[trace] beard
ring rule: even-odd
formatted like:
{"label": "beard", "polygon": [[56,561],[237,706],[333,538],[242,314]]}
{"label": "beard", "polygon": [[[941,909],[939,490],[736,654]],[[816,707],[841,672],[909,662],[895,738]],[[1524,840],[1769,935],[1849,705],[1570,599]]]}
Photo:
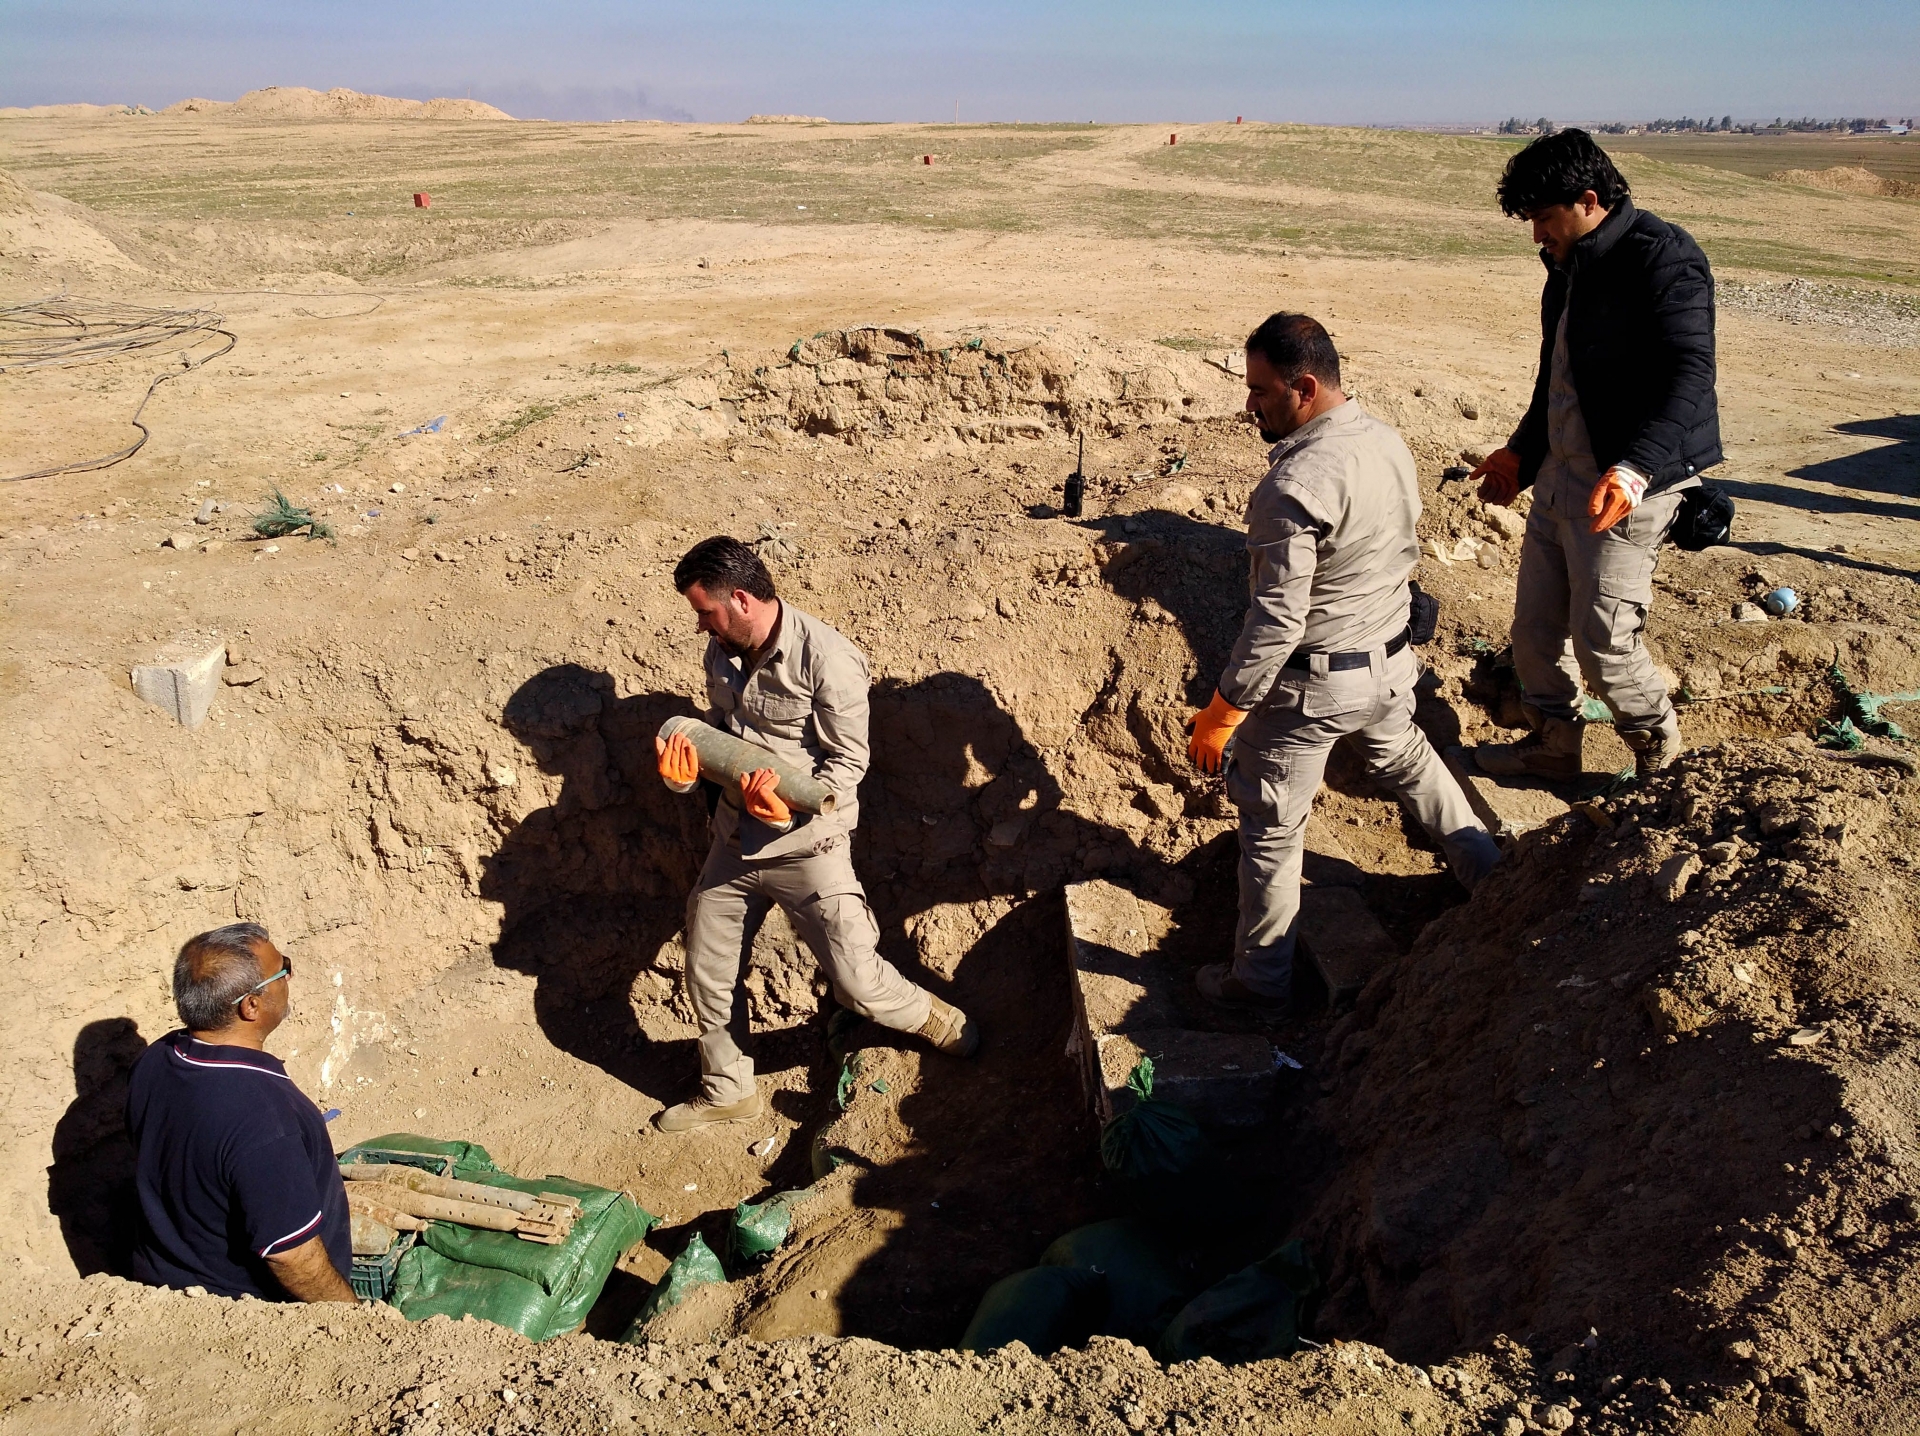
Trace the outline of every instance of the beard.
{"label": "beard", "polygon": [[731,609],[729,621],[725,630],[712,634],[716,641],[731,654],[740,658],[750,654],[754,648],[751,622],[744,614]]}

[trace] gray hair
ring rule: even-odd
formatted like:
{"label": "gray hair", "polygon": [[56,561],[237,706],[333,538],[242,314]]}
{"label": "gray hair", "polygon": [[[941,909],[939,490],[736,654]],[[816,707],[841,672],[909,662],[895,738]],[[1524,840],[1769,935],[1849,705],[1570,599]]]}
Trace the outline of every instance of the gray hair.
{"label": "gray hair", "polygon": [[255,923],[242,921],[193,936],[181,947],[174,966],[173,993],[180,1021],[188,1031],[216,1031],[236,1021],[236,1003],[261,981],[256,943],[271,943],[265,928]]}

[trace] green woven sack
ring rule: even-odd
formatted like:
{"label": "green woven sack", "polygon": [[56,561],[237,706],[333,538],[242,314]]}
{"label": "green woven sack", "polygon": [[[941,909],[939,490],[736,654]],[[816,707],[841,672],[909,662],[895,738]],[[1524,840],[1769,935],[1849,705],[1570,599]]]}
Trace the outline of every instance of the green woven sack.
{"label": "green woven sack", "polygon": [[416,1245],[401,1259],[389,1301],[411,1321],[443,1314],[457,1319],[468,1314],[515,1330],[538,1342],[577,1328],[598,1299],[617,1260],[658,1222],[623,1193],[558,1177],[522,1179],[503,1172],[478,1144],[426,1138],[411,1134],[392,1134],[369,1141],[340,1155],[346,1164],[375,1149],[452,1157],[454,1178],[522,1192],[551,1192],[578,1197],[582,1207],[568,1238],[557,1246],[528,1242],[510,1233],[484,1231],[445,1222],[431,1222]]}
{"label": "green woven sack", "polygon": [[1154,1353],[1163,1362],[1193,1361],[1207,1355],[1227,1365],[1289,1355],[1296,1349],[1320,1283],[1302,1241],[1288,1242],[1266,1258],[1207,1288],[1184,1307],[1167,1327]]}
{"label": "green woven sack", "polygon": [[642,1330],[651,1318],[681,1304],[695,1290],[706,1285],[726,1283],[726,1276],[719,1259],[696,1231],[679,1257],[675,1258],[622,1337],[623,1342],[638,1344],[646,1340]]}
{"label": "green woven sack", "polygon": [[1057,1238],[1041,1255],[1040,1266],[1074,1268],[1097,1273],[1106,1279],[1107,1309],[1096,1330],[1100,1334],[1122,1337],[1150,1349],[1173,1317],[1195,1293],[1201,1283],[1183,1277],[1178,1260],[1147,1223],[1130,1219],[1116,1219],[1080,1227]]}
{"label": "green woven sack", "polygon": [[995,1283],[985,1293],[959,1345],[963,1350],[986,1353],[1019,1340],[1037,1355],[1047,1356],[1065,1346],[1080,1346],[1097,1330],[1106,1302],[1106,1279],[1094,1271],[1062,1266],[1044,1266],[1013,1274]]}
{"label": "green woven sack", "polygon": [[1123,1178],[1138,1179],[1183,1175],[1200,1168],[1209,1154],[1208,1142],[1192,1115],[1180,1104],[1153,1097],[1154,1067],[1151,1057],[1142,1057],[1128,1077],[1127,1086],[1134,1099],[1133,1104],[1106,1124],[1101,1133],[1100,1145],[1103,1166]]}
{"label": "green woven sack", "polygon": [[791,1229],[792,1209],[813,1194],[810,1187],[784,1192],[760,1204],[741,1203],[735,1209],[729,1228],[727,1244],[730,1258],[737,1263],[748,1264],[765,1261],[786,1239]]}

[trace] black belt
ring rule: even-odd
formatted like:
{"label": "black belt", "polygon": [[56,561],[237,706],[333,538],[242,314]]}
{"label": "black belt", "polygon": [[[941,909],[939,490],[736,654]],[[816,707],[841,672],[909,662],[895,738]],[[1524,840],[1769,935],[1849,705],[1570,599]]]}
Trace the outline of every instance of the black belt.
{"label": "black belt", "polygon": [[[1328,670],[1349,670],[1369,667],[1370,651],[1325,654]],[[1284,667],[1310,671],[1315,657],[1320,655],[1304,650],[1297,650],[1286,660]],[[1386,656],[1391,656],[1403,650],[1409,644],[1409,632],[1404,630],[1384,646]]]}

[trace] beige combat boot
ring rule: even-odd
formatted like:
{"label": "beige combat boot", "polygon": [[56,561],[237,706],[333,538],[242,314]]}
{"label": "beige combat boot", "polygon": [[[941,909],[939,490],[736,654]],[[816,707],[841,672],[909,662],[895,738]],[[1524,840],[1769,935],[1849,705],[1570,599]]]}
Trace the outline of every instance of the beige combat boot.
{"label": "beige combat boot", "polygon": [[1670,710],[1654,729],[1635,731],[1621,731],[1619,736],[1635,754],[1635,778],[1642,780],[1670,765],[1682,752],[1682,739],[1676,715]]}
{"label": "beige combat boot", "polygon": [[711,1125],[753,1120],[761,1116],[763,1111],[762,1101],[757,1091],[731,1104],[715,1104],[703,1095],[668,1108],[655,1116],[654,1124],[659,1131],[670,1133],[680,1133]]}
{"label": "beige combat boot", "polygon": [[914,1034],[925,1039],[941,1052],[961,1058],[970,1058],[978,1051],[981,1040],[977,1025],[960,1009],[929,993],[931,1006],[928,1018]]}
{"label": "beige combat boot", "polygon": [[1483,772],[1491,775],[1532,777],[1558,781],[1578,778],[1583,770],[1582,757],[1583,721],[1549,718],[1529,708],[1528,718],[1535,721],[1535,731],[1516,743],[1478,745],[1473,752],[1475,764]]}

